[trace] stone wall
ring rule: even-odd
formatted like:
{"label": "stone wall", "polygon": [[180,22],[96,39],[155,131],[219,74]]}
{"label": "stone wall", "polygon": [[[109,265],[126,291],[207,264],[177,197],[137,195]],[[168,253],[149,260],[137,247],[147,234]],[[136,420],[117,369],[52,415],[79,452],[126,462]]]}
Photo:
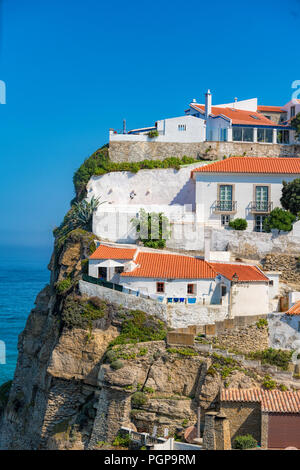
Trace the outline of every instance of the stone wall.
{"label": "stone wall", "polygon": [[230,423],[230,433],[232,442],[237,436],[251,434],[260,444],[261,440],[261,403],[239,402],[221,402],[221,410],[228,419]]}
{"label": "stone wall", "polygon": [[233,330],[227,330],[222,333],[218,334],[215,339],[215,343],[218,347],[230,350],[235,350],[242,353],[246,354],[255,351],[260,351],[269,348],[269,341],[268,328],[265,326],[260,328],[254,323],[253,325],[237,328]]}
{"label": "stone wall", "polygon": [[219,229],[211,229],[207,228],[206,230],[211,232],[211,250],[220,251],[231,251],[234,255],[250,259],[260,259],[264,256],[270,253],[287,254],[298,254],[300,250],[300,237],[286,234],[279,235],[270,233],[262,233]]}
{"label": "stone wall", "polygon": [[154,141],[147,142],[133,142],[111,141],[109,145],[109,151],[110,159],[115,162],[122,162],[127,161],[134,162],[141,161],[145,159],[161,159],[172,156],[176,156],[181,157],[185,155],[196,158],[204,158],[210,160],[218,159],[232,155],[244,155],[256,157],[264,156],[265,157],[278,157],[291,156],[300,157],[300,145],[284,145],[255,143],[237,142],[210,142],[188,143],[158,142]]}
{"label": "stone wall", "polygon": [[189,325],[198,325],[210,323],[223,320],[227,316],[228,310],[228,306],[223,306],[209,305],[205,306],[200,304],[192,305],[185,304],[173,305],[165,304],[152,300],[120,292],[90,283],[85,281],[80,281],[79,286],[81,294],[91,297],[96,296],[110,303],[118,305],[130,309],[138,309],[144,311],[150,315],[153,315],[166,322],[171,328],[183,328]]}

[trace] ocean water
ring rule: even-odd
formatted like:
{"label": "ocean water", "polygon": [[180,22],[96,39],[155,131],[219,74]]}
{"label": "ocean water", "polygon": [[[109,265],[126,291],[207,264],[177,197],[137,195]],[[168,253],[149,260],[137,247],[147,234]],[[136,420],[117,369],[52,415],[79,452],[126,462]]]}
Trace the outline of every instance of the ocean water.
{"label": "ocean water", "polygon": [[[47,268],[51,252],[51,248],[7,247],[0,247],[0,353],[0,385],[5,382],[13,378],[15,368],[17,359],[17,346],[18,336],[23,329],[30,312],[34,305],[35,298],[38,293],[49,281],[50,274]],[[3,342],[5,343],[6,355],[6,363],[2,365],[3,351]]]}

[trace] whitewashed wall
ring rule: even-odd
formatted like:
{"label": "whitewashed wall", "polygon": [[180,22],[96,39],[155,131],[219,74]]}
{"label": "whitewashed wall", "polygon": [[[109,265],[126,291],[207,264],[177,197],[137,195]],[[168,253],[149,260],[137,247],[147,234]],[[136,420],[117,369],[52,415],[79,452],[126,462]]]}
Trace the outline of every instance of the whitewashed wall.
{"label": "whitewashed wall", "polygon": [[232,303],[231,312],[232,316],[259,315],[266,314],[270,312],[269,307],[269,287],[267,283],[252,282],[250,283],[244,283],[234,284],[232,291]]}
{"label": "whitewashed wall", "polygon": [[129,309],[139,309],[166,322],[169,327],[174,328],[184,328],[190,325],[200,325],[211,324],[217,321],[221,321],[228,317],[228,306],[218,306],[212,305],[204,306],[199,303],[194,305],[184,304],[177,304],[173,305],[160,303],[150,299],[146,299],[123,293],[106,288],[83,281],[79,281],[79,287],[81,294],[89,297],[96,296],[110,303]]}
{"label": "whitewashed wall", "polygon": [[[220,302],[219,293],[219,289],[216,293],[216,282],[212,279],[187,279],[165,280],[160,278],[154,279],[132,277],[126,276],[120,276],[120,282],[122,285],[134,290],[138,290],[146,294],[156,294],[156,282],[165,282],[165,293],[160,295],[167,297],[183,298],[190,297],[192,298],[199,297],[203,298],[206,304],[210,304],[213,298],[215,304]],[[187,295],[187,284],[195,284],[196,288],[194,295]]]}
{"label": "whitewashed wall", "polygon": [[[157,129],[160,135],[152,139],[146,133],[136,134],[116,134],[112,131],[109,132],[109,141],[128,142],[145,142],[149,141],[162,142],[181,142],[185,143],[202,142],[205,140],[205,121],[192,116],[184,115],[185,116],[176,117],[157,121]],[[178,125],[186,125],[186,131],[178,131]]]}

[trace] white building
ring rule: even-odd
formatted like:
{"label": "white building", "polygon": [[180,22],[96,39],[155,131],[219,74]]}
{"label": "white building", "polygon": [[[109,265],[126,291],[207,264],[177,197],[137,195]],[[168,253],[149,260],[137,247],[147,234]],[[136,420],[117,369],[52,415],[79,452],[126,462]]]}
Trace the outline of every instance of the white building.
{"label": "white building", "polygon": [[232,219],[239,218],[246,218],[248,225],[247,230],[263,232],[263,223],[265,218],[274,207],[281,207],[280,199],[282,195],[282,189],[283,181],[289,182],[300,177],[300,159],[294,158],[275,158],[232,157],[203,166],[192,171],[192,176],[196,184],[196,214],[198,222],[215,228],[226,227]]}
{"label": "white building", "polygon": [[195,305],[221,305],[227,307],[229,316],[265,314],[270,312],[273,297],[279,293],[274,288],[274,279],[277,279],[277,275],[268,277],[258,267],[239,263],[211,262],[195,257],[138,248],[127,248],[101,244],[91,256],[89,260],[89,276],[100,280],[104,286],[113,287],[109,282],[121,286],[124,293],[138,295],[168,304],[187,304],[191,306]]}
{"label": "white building", "polygon": [[[224,104],[212,105],[212,93],[208,90],[205,96],[205,103],[201,104],[194,100],[190,103],[188,108],[185,112],[185,116],[176,117],[157,121],[154,126],[134,129],[126,133],[125,129],[120,133],[111,129],[109,135],[110,141],[144,142],[149,141],[191,143],[209,141],[242,142],[249,142],[266,144],[289,144],[300,143],[295,137],[295,133],[290,126],[290,121],[300,110],[300,100],[293,100],[282,107],[274,106],[258,106],[257,98],[239,101],[236,99],[232,102]],[[153,134],[155,130],[157,135]]]}

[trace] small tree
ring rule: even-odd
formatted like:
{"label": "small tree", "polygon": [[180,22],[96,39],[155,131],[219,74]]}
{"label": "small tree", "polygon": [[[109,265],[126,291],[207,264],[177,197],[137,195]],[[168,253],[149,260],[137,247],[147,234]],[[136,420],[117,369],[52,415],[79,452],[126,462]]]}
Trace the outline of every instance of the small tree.
{"label": "small tree", "polygon": [[276,229],[280,232],[283,231],[288,232],[292,230],[293,224],[296,220],[296,216],[290,212],[280,208],[276,208],[271,211],[269,216],[265,220],[263,226],[265,231],[269,233],[272,229]]}
{"label": "small tree", "polygon": [[144,246],[155,248],[164,248],[166,245],[166,241],[170,236],[170,224],[168,218],[161,213],[147,213],[144,209],[140,209],[139,216],[135,218],[131,219],[131,223],[135,226],[136,230],[139,234],[139,240],[143,242]]}
{"label": "small tree", "polygon": [[238,218],[229,222],[229,226],[235,230],[241,231],[246,230],[246,229],[248,225],[246,220],[242,218]]}
{"label": "small tree", "polygon": [[297,215],[300,211],[300,179],[298,178],[288,183],[283,180],[282,196],[280,201],[284,209],[289,210],[292,214]]}
{"label": "small tree", "polygon": [[300,137],[300,113],[298,113],[291,122],[291,126],[296,132],[296,137]]}

